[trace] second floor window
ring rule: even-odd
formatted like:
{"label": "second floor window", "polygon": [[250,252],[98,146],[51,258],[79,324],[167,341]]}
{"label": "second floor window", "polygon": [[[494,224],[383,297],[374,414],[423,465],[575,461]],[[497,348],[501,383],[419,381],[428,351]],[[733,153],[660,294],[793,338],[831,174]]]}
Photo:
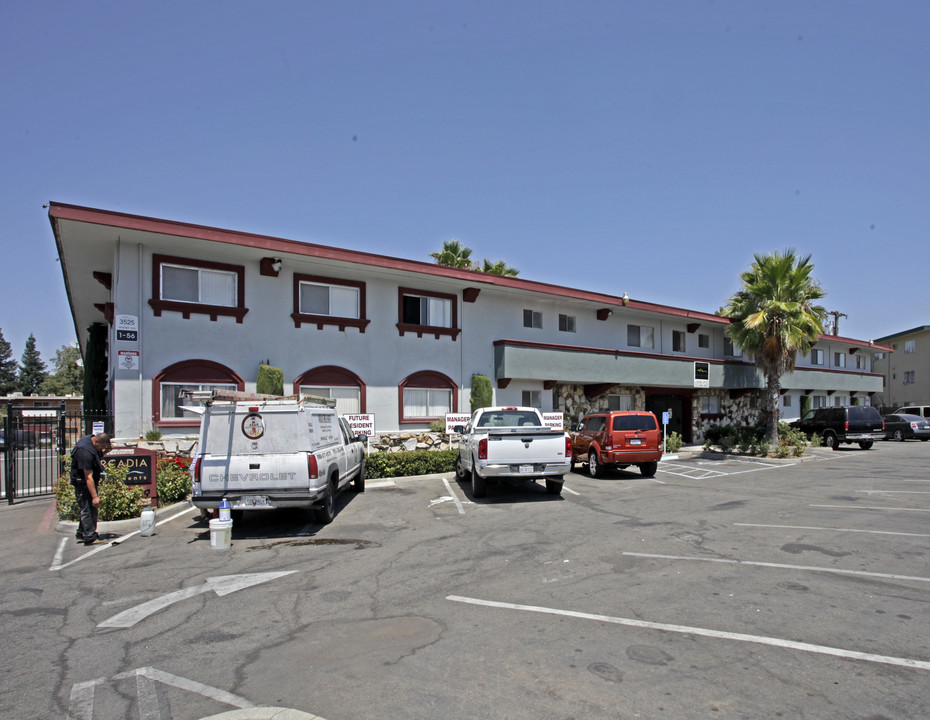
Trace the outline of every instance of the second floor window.
{"label": "second floor window", "polygon": [[914,353],[916,350],[916,343],[915,339],[905,340],[904,347],[904,353]]}
{"label": "second floor window", "polygon": [[686,336],[684,331],[673,330],[672,334],[673,346],[672,348],[674,352],[685,352],[686,348]]}
{"label": "second floor window", "polygon": [[654,328],[646,326],[627,325],[627,345],[631,347],[654,348]]}
{"label": "second floor window", "polygon": [[575,321],[577,319],[573,316],[561,314],[559,316],[559,331],[572,333],[576,332],[576,326]]}
{"label": "second floor window", "polygon": [[916,371],[905,371],[904,376],[904,384],[915,384],[915,375]]}
{"label": "second floor window", "polygon": [[699,348],[703,348],[705,349],[710,347],[710,340],[708,334],[698,334],[698,344]]}
{"label": "second floor window", "polygon": [[824,351],[817,349],[812,349],[810,353],[810,361],[812,365],[824,365]]}
{"label": "second floor window", "polygon": [[542,328],[542,316],[541,312],[529,309],[523,309],[523,326],[529,328]]}
{"label": "second floor window", "polygon": [[739,346],[735,345],[730,337],[724,336],[724,354],[725,356],[737,358],[742,356],[742,352]]}
{"label": "second floor window", "polygon": [[233,307],[237,305],[237,287],[238,275],[234,272],[164,263],[161,267],[161,278],[160,299],[166,300],[218,306]]}
{"label": "second floor window", "polygon": [[299,291],[299,312],[303,314],[351,318],[359,318],[359,288],[311,282],[300,282]]}
{"label": "second floor window", "polygon": [[409,324],[448,328],[452,327],[452,304],[450,300],[445,298],[404,294],[403,299],[402,314],[403,322]]}
{"label": "second floor window", "polygon": [[841,368],[846,368],[846,354],[842,352],[835,352],[834,355],[834,367]]}

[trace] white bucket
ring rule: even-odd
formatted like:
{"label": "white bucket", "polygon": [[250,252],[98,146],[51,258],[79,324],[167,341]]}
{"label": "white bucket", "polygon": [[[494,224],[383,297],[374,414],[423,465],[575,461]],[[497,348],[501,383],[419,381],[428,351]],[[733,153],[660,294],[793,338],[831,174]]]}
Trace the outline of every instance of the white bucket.
{"label": "white bucket", "polygon": [[209,521],[210,533],[210,541],[211,549],[228,549],[231,545],[231,532],[233,524],[231,520],[225,521],[218,519],[212,519]]}
{"label": "white bucket", "polygon": [[142,510],[140,521],[140,536],[152,536],[154,533],[156,516],[154,508],[148,507]]}

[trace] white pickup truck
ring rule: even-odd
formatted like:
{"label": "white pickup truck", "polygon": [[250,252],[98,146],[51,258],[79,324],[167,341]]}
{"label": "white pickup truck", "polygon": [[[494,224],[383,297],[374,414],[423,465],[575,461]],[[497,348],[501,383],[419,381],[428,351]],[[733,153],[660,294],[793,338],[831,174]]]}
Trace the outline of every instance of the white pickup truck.
{"label": "white pickup truck", "polygon": [[[344,419],[340,418],[333,407],[303,398],[280,398],[217,390],[205,401],[204,406],[185,408],[203,413],[196,459],[193,464],[193,505],[204,510],[216,509],[225,497],[235,514],[245,510],[267,510],[292,507],[313,509],[318,522],[329,523],[335,516],[335,495],[350,484],[355,491],[363,492],[365,483],[365,435],[355,436]],[[229,399],[223,399],[223,392],[229,393]]]}
{"label": "white pickup truck", "polygon": [[462,435],[456,465],[456,476],[463,481],[470,479],[474,497],[485,497],[488,480],[516,482],[526,480],[545,479],[547,493],[557,495],[561,493],[564,475],[569,472],[572,453],[571,439],[567,433],[545,426],[541,413],[533,407],[487,407],[474,412],[468,425],[454,428]]}

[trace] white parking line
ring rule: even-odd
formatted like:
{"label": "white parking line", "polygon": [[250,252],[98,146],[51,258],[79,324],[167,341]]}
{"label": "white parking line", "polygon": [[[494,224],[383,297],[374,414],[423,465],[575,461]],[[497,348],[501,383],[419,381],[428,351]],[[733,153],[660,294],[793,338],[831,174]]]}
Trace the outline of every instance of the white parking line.
{"label": "white parking line", "polygon": [[887,507],[875,506],[839,505],[811,504],[810,507],[861,510],[874,510],[893,511],[916,512],[930,512],[930,509],[926,508]]}
{"label": "white parking line", "polygon": [[766,524],[734,523],[735,526],[755,527],[785,529],[792,529],[818,531],[828,531],[858,533],[876,534],[917,537],[930,537],[930,534],[920,533],[909,533],[885,531],[855,529],[845,528],[806,526],[774,525]]}
{"label": "white parking line", "polygon": [[537,606],[525,605],[485,600],[460,596],[450,595],[445,598],[450,601],[502,609],[549,614],[647,629],[759,644],[851,659],[930,671],[930,662],[919,660],[874,654],[777,638],[736,633],[703,628],[653,622]]}
{"label": "white parking line", "polygon": [[930,577],[910,576],[894,574],[821,567],[754,561],[740,560],[721,558],[710,558],[691,556],[680,556],[627,552],[622,552],[621,555],[658,559],[740,565],[781,569],[798,570],[836,574],[869,577],[877,577],[887,579],[904,580],[930,583]]}
{"label": "white parking line", "polygon": [[893,490],[871,489],[873,490],[865,489],[856,490],[857,493],[870,494],[930,494],[930,491],[897,491]]}
{"label": "white parking line", "polygon": [[445,486],[453,500],[457,508],[460,515],[465,515],[464,507],[461,501],[453,490],[447,478],[443,478],[443,482]]}

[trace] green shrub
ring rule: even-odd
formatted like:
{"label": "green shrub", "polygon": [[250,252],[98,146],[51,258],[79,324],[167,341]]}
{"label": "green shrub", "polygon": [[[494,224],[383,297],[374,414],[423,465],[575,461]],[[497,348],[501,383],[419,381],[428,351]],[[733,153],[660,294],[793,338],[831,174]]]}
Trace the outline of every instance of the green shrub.
{"label": "green shrub", "polygon": [[408,451],[393,453],[372,453],[367,456],[365,467],[365,474],[367,478],[384,478],[410,476],[450,472],[454,471],[455,463],[458,454],[458,450],[444,450],[442,451]]}
{"label": "green shrub", "polygon": [[678,452],[684,444],[684,441],[682,437],[679,433],[672,431],[666,438],[666,451],[673,454]]}
{"label": "green shrub", "polygon": [[282,369],[266,364],[260,364],[258,369],[256,387],[257,393],[281,396],[284,394],[283,389],[284,374]]}
{"label": "green shrub", "polygon": [[446,424],[444,419],[437,419],[429,422],[429,431],[439,433],[444,433],[445,431]]}
{"label": "green shrub", "polygon": [[491,381],[487,376],[480,374],[473,374],[471,380],[472,385],[470,402],[472,412],[478,409],[491,406],[493,395],[493,390]]}
{"label": "green shrub", "polygon": [[769,453],[770,448],[768,443],[760,442],[756,449],[756,454],[762,457],[767,457]]}
{"label": "green shrub", "polygon": [[189,465],[190,461],[182,458],[162,458],[157,461],[156,470],[156,494],[160,505],[167,505],[186,499],[192,491]]}
{"label": "green shrub", "polygon": [[[137,517],[141,514],[144,492],[143,487],[125,484],[128,468],[110,468],[98,484],[97,491],[100,502],[98,513],[98,521],[110,521]],[[56,491],[56,503],[59,517],[66,520],[78,520],[80,516],[74,489],[66,472],[57,482]]]}
{"label": "green shrub", "polygon": [[823,438],[818,434],[813,434],[810,439],[810,446],[813,447],[818,448],[823,446]]}
{"label": "green shrub", "polygon": [[163,437],[161,431],[156,428],[152,428],[145,433],[144,437],[146,441],[154,442],[159,440]]}

